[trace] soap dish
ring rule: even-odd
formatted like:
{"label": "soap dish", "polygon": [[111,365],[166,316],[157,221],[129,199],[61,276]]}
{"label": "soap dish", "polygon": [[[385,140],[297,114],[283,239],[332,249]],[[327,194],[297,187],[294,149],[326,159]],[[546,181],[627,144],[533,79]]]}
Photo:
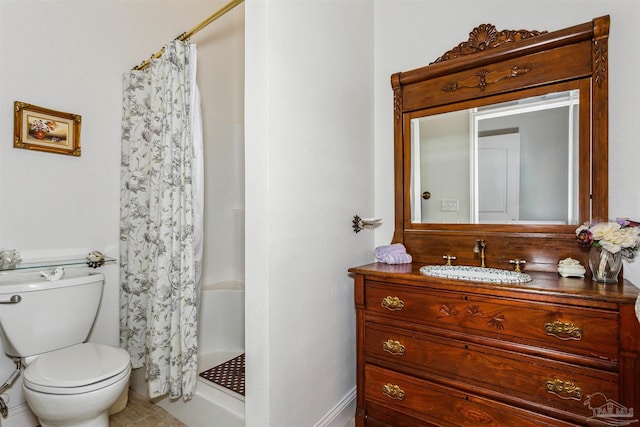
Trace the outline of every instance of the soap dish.
{"label": "soap dish", "polygon": [[585,267],[580,266],[572,267],[574,266],[570,267],[558,267],[558,273],[563,277],[575,277],[584,278],[586,271]]}
{"label": "soap dish", "polygon": [[571,277],[584,278],[586,270],[577,260],[571,258],[567,258],[559,262],[558,267],[558,272],[561,276],[566,278]]}

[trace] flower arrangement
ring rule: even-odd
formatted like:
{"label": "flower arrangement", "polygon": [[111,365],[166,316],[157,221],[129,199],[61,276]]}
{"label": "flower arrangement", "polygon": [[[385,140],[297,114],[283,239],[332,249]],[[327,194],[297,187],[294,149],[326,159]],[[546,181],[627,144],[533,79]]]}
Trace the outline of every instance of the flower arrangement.
{"label": "flower arrangement", "polygon": [[615,222],[602,222],[591,225],[586,224],[582,225],[576,229],[576,234],[579,244],[586,247],[594,246],[601,247],[614,254],[620,252],[622,256],[628,259],[632,259],[640,246],[640,222],[634,221],[624,218],[617,218]]}
{"label": "flower arrangement", "polygon": [[[36,120],[31,121],[29,126],[31,131],[35,132],[38,131],[42,131],[46,133],[51,132],[51,129],[52,130],[50,125],[54,123],[54,122],[42,120],[43,119],[36,119]],[[55,129],[55,124],[54,127]]]}

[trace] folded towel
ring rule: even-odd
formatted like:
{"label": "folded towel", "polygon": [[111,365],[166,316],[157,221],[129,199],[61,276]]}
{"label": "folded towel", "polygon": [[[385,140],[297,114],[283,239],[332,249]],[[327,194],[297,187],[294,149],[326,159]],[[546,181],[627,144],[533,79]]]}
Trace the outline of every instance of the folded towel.
{"label": "folded towel", "polygon": [[412,256],[406,252],[404,253],[392,253],[384,255],[380,260],[381,262],[389,264],[406,264],[412,262]]}
{"label": "folded towel", "polygon": [[377,259],[381,260],[384,255],[395,253],[406,253],[406,249],[402,243],[393,244],[377,247],[375,250],[375,255]]}
{"label": "folded towel", "polygon": [[412,262],[412,256],[407,253],[406,249],[402,243],[393,244],[377,247],[375,250],[376,259],[377,261],[389,264],[404,264]]}

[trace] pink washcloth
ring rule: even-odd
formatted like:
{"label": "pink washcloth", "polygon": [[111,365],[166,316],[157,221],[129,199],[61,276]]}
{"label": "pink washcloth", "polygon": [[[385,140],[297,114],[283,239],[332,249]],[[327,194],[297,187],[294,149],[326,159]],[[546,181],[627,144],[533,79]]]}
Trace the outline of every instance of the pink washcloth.
{"label": "pink washcloth", "polygon": [[406,251],[406,249],[403,244],[399,243],[394,244],[382,246],[375,249],[376,259],[381,262],[389,264],[404,264],[412,262],[412,257]]}
{"label": "pink washcloth", "polygon": [[386,245],[375,248],[375,255],[378,260],[382,260],[385,255],[395,253],[406,253],[406,249],[403,244],[399,243],[394,244]]}
{"label": "pink washcloth", "polygon": [[412,256],[406,252],[404,253],[393,253],[385,255],[380,261],[384,263],[391,264],[406,264],[412,262]]}

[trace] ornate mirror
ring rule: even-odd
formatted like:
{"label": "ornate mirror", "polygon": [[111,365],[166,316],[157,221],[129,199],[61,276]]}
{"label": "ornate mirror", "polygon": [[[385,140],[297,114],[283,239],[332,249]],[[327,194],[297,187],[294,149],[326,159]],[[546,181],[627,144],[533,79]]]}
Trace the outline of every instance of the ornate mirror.
{"label": "ornate mirror", "polygon": [[511,258],[524,259],[531,270],[554,271],[558,260],[570,256],[584,261],[586,255],[575,242],[576,226],[587,221],[608,219],[608,90],[607,47],[610,17],[604,16],[587,23],[556,31],[498,30],[491,24],[480,25],[469,34],[469,39],[445,53],[428,66],[391,75],[394,97],[395,161],[395,207],[396,215],[394,241],[404,243],[416,262],[440,264],[444,255],[455,256],[459,264],[475,264],[476,257],[472,249],[477,238],[487,243],[487,265],[508,269]]}

